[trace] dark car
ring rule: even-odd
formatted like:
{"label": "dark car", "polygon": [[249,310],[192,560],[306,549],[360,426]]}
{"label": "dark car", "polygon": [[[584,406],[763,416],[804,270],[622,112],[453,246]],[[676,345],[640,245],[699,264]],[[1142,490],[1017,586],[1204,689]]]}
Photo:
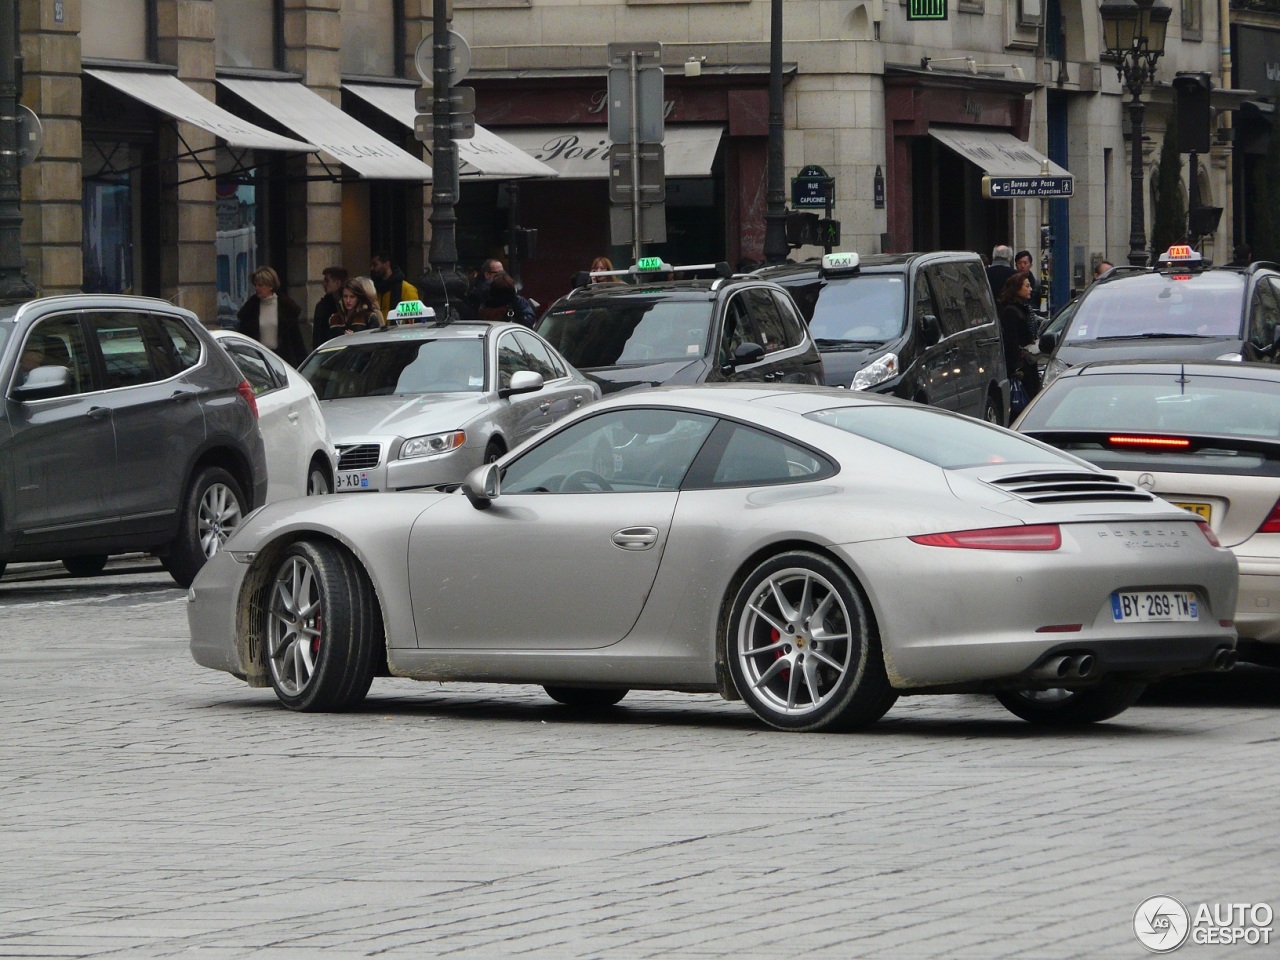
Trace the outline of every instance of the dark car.
{"label": "dark car", "polygon": [[786,288],[796,301],[821,352],[828,385],[869,390],[950,409],[999,424],[1008,421],[1008,383],[997,311],[980,256],[963,250],[859,257],[856,253],[833,253],[817,261],[768,267],[756,272]]}
{"label": "dark car", "polygon": [[153,551],[178,583],[186,587],[246,512],[265,501],[267,473],[252,389],[232,361],[191,312],[156,299],[110,295],[77,295],[38,299],[0,310],[0,384],[5,392],[0,412],[0,574],[7,562],[59,560],[76,576],[101,571],[110,553]]}
{"label": "dark car", "polygon": [[1238,360],[1277,363],[1277,335],[1280,330],[1280,264],[1257,262],[1244,267],[1211,267],[1190,247],[1178,245],[1162,255],[1154,268],[1120,267],[1110,271],[1084,291],[1063,333],[1041,337],[1040,351],[1051,355],[1045,370],[1045,384],[1070,367],[1085,363],[1153,359],[1186,360]]}
{"label": "dark car", "polygon": [[536,330],[574,366],[599,384],[605,394],[637,386],[733,381],[822,384],[822,359],[791,297],[780,286],[756,277],[732,276],[725,264],[715,280],[667,280],[674,270],[687,270],[662,264],[656,272],[630,271],[636,283],[608,282],[581,285],[548,307]]}

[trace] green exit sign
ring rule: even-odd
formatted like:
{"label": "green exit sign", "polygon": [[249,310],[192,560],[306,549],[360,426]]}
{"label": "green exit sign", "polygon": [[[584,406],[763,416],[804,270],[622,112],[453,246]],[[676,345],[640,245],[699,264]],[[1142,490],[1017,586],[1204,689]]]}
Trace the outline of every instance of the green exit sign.
{"label": "green exit sign", "polygon": [[907,0],[907,21],[940,21],[948,19],[948,0]]}

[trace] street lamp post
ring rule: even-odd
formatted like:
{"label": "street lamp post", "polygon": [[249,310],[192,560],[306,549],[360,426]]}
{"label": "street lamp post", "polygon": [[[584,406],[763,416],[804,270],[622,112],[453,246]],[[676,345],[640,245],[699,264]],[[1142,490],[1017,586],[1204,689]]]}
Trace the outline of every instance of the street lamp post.
{"label": "street lamp post", "polygon": [[16,71],[17,25],[14,0],[0,0],[0,304],[19,302],[33,297],[36,293],[24,271],[21,241],[22,216],[18,150],[17,105],[18,92]]}
{"label": "street lamp post", "polygon": [[765,230],[763,249],[766,262],[771,265],[785,262],[789,250],[786,235],[786,205],[783,132],[782,31],[782,0],[771,0],[770,59],[766,201]]}
{"label": "street lamp post", "polygon": [[1154,0],[1106,0],[1099,6],[1103,25],[1106,54],[1116,60],[1118,76],[1131,95],[1129,107],[1132,145],[1131,150],[1130,244],[1129,261],[1134,266],[1146,266],[1148,259],[1144,212],[1144,184],[1142,150],[1144,110],[1141,95],[1145,86],[1154,81],[1156,64],[1164,52],[1166,29],[1172,9]]}

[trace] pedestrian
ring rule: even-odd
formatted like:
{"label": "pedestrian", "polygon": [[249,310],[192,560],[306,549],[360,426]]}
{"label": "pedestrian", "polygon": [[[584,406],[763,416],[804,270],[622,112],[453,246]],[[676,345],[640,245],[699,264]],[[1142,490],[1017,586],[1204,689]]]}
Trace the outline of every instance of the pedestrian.
{"label": "pedestrian", "polygon": [[419,290],[405,279],[403,271],[393,265],[390,254],[386,252],[376,252],[371,259],[369,270],[376,289],[376,300],[375,305],[383,317],[391,316],[399,302],[419,299]]}
{"label": "pedestrian", "polygon": [[380,325],[377,321],[377,307],[365,283],[360,282],[368,278],[351,278],[344,284],[339,299],[339,309],[330,317],[325,329],[325,340],[359,332],[372,328],[377,329]]}
{"label": "pedestrian", "polygon": [[501,261],[493,258],[483,260],[471,281],[465,297],[465,302],[477,310],[484,307],[489,293],[489,288],[494,278],[506,274]]}
{"label": "pedestrian", "polygon": [[289,364],[297,366],[307,354],[301,328],[302,307],[288,295],[280,292],[281,283],[277,272],[268,265],[255,270],[251,276],[256,296],[249,298],[238,312],[238,330],[276,352]]}
{"label": "pedestrian", "polygon": [[[611,260],[607,257],[600,256],[595,258],[592,262],[590,268],[590,272],[611,271],[615,269]],[[614,282],[621,282],[620,278],[615,276],[590,277],[591,283]]]}
{"label": "pedestrian", "polygon": [[338,299],[343,286],[348,278],[348,271],[340,266],[328,266],[322,272],[322,286],[325,292],[314,307],[312,321],[313,343],[318,344],[325,339],[324,333],[327,329],[330,317],[337,311],[339,306]]}
{"label": "pedestrian", "polygon": [[1016,272],[1012,264],[1013,251],[1009,246],[1001,244],[994,247],[992,253],[992,262],[986,269],[988,280],[991,287],[993,298],[998,299],[1008,278]]}
{"label": "pedestrian", "polygon": [[1033,309],[1039,305],[1040,301],[1041,285],[1034,269],[1032,254],[1027,249],[1016,252],[1014,259],[1014,267],[1016,271],[1025,272],[1029,275],[1032,283],[1032,291],[1030,302]]}
{"label": "pedestrian", "polygon": [[373,306],[367,322],[367,329],[378,329],[385,328],[388,324],[388,319],[379,308],[379,297],[375,283],[370,277],[360,276],[353,279],[362,289],[368,301]]}
{"label": "pedestrian", "polygon": [[1037,326],[1030,311],[1031,277],[1026,271],[1018,271],[1005,281],[998,302],[1001,333],[1011,390],[1010,414],[1016,414],[1039,392],[1041,385],[1036,357],[1026,351],[1026,347],[1034,345],[1037,339]]}
{"label": "pedestrian", "polygon": [[511,277],[505,273],[495,276],[489,285],[488,295],[484,304],[479,311],[480,319],[493,322],[502,321],[519,323],[527,327],[533,328],[536,319],[532,306],[524,297],[520,296]]}
{"label": "pedestrian", "polygon": [[1101,258],[1094,267],[1093,276],[1093,280],[1096,281],[1106,273],[1115,268],[1111,262]]}

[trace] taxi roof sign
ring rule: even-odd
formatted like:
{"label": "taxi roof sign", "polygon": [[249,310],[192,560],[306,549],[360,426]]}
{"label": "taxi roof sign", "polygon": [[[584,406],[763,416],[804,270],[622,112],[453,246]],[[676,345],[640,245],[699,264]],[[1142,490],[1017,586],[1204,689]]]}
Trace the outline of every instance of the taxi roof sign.
{"label": "taxi roof sign", "polygon": [[428,307],[420,300],[403,300],[395,307],[395,315],[398,320],[408,320],[412,322],[424,322],[435,317],[434,309]]}
{"label": "taxi roof sign", "polygon": [[1159,267],[1168,270],[1184,273],[1200,272],[1204,266],[1203,256],[1189,245],[1185,244],[1174,244],[1158,258]]}
{"label": "taxi roof sign", "polygon": [[671,269],[663,261],[661,257],[653,256],[639,258],[636,264],[636,269],[641,272],[660,271],[664,269]]}
{"label": "taxi roof sign", "polygon": [[821,268],[824,273],[855,272],[859,269],[860,261],[859,255],[855,252],[833,252],[823,256],[821,260]]}

